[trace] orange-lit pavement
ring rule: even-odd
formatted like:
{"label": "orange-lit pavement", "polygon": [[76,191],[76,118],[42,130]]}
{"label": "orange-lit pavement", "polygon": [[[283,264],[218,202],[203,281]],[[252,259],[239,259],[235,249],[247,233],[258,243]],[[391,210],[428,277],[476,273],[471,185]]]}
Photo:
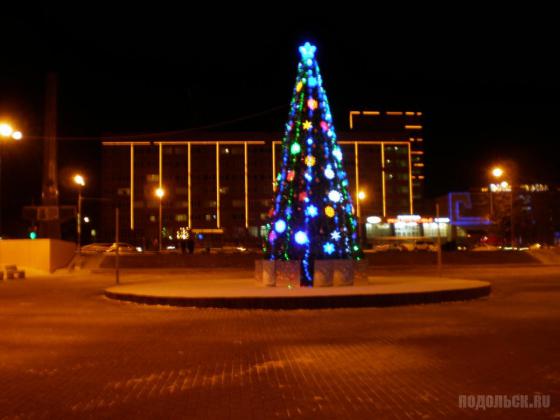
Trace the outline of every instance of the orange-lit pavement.
{"label": "orange-lit pavement", "polygon": [[[560,414],[560,273],[558,267],[511,267],[455,268],[443,274],[450,277],[490,280],[493,289],[490,298],[465,302],[385,308],[278,311],[176,308],[125,303],[104,298],[102,292],[114,280],[108,275],[47,277],[0,283],[0,418],[279,418],[457,418],[483,416],[494,418],[557,418]],[[551,409],[495,409],[477,410],[458,407],[460,394],[551,394]],[[426,269],[393,270],[373,270],[372,275],[408,274],[427,275]],[[143,282],[145,273],[124,273],[123,282]]]}

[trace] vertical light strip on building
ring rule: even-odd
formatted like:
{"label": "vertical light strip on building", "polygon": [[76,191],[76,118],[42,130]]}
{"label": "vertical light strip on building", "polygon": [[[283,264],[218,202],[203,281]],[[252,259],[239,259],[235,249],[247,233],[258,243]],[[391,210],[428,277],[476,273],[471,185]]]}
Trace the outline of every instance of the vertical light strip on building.
{"label": "vertical light strip on building", "polygon": [[132,142],[130,145],[130,229],[134,231],[134,145]]}
{"label": "vertical light strip on building", "polygon": [[163,145],[161,141],[159,144],[159,176],[158,174],[159,182],[159,187],[160,189],[163,188],[162,178],[163,162]]}
{"label": "vertical light strip on building", "polygon": [[361,214],[361,208],[359,196],[359,163],[358,146],[358,142],[354,142],[355,162],[356,194],[356,205],[358,222],[360,220]]}
{"label": "vertical light strip on building", "polygon": [[188,224],[189,228],[192,228],[191,205],[191,143],[189,142],[187,146],[188,157],[187,164],[187,175],[188,203]]}
{"label": "vertical light strip on building", "polygon": [[410,215],[414,214],[413,199],[413,191],[412,172],[412,168],[411,149],[411,145],[412,144],[408,143],[408,158],[409,180],[409,199]]}
{"label": "vertical light strip on building", "polygon": [[276,183],[276,160],[275,145],[275,141],[272,141],[272,185],[273,191],[275,191]]}
{"label": "vertical light strip on building", "polygon": [[386,194],[385,175],[385,158],[384,147],[385,147],[383,142],[381,142],[381,162],[382,184],[382,201],[383,217],[386,217]]}
{"label": "vertical light strip on building", "polygon": [[219,229],[221,225],[220,218],[220,165],[219,146],[219,142],[216,142],[216,220],[217,228]]}
{"label": "vertical light strip on building", "polygon": [[247,142],[244,142],[244,179],[245,185],[244,189],[245,197],[245,228],[248,229],[249,225],[249,212],[248,189],[248,146]]}

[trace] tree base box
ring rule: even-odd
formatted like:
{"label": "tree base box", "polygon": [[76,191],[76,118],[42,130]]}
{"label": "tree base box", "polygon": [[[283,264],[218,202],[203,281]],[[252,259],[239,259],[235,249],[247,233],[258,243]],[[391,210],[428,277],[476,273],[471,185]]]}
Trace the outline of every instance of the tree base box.
{"label": "tree base box", "polygon": [[[313,287],[350,286],[357,282],[367,282],[367,261],[341,260],[314,260],[314,272]],[[300,287],[300,280],[301,260],[288,261],[270,260],[255,260],[255,281],[257,285],[268,287]]]}
{"label": "tree base box", "polygon": [[367,271],[368,267],[368,261],[365,259],[363,259],[358,261],[354,261],[354,284],[358,283],[365,284],[367,285],[368,281],[368,275]]}
{"label": "tree base box", "polygon": [[[276,285],[275,265],[276,261],[262,260],[262,264],[260,267],[261,272],[260,274],[261,280],[260,285],[267,287],[275,287]],[[258,277],[259,273],[256,273],[256,277]],[[258,270],[259,266],[256,266],[257,271]]]}
{"label": "tree base box", "polygon": [[276,286],[279,287],[300,287],[300,260],[286,261],[282,261],[276,260],[275,270]]}
{"label": "tree base box", "polygon": [[333,287],[333,260],[315,260],[314,264],[314,268],[313,287]]}
{"label": "tree base box", "polygon": [[332,260],[333,264],[333,286],[349,286],[353,285],[354,279],[354,260]]}

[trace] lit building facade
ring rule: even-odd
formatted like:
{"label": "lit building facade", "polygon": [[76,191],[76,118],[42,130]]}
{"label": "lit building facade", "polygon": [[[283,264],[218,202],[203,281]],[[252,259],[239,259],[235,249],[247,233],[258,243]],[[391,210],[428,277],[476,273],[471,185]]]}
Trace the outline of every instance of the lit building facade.
{"label": "lit building facade", "polygon": [[[274,184],[281,159],[281,135],[266,133],[202,133],[191,135],[187,138],[143,141],[104,141],[103,149],[102,193],[106,203],[117,203],[120,209],[120,235],[122,240],[150,248],[158,234],[160,203],[161,207],[163,234],[167,241],[173,241],[176,233],[182,227],[190,226],[195,232],[211,236],[213,240],[245,243],[252,240],[259,241],[262,226],[266,221],[272,202]],[[343,152],[345,169],[348,175],[356,211],[361,223],[365,223],[365,218],[373,215],[385,218],[414,213],[413,166],[412,142],[401,136],[393,138],[352,132],[338,132],[339,143]],[[102,208],[103,225],[97,240],[110,240],[114,234],[114,215],[111,204]],[[160,200],[155,194],[156,188],[162,188],[166,195]],[[362,199],[357,200],[357,192],[361,192]]]}
{"label": "lit building facade", "polygon": [[[423,211],[424,187],[425,182],[424,159],[423,113],[416,111],[385,111],[364,110],[360,111],[349,111],[349,127],[352,132],[378,136],[395,139],[409,143],[411,154],[410,165],[414,208],[418,211]],[[388,155],[385,162],[385,170],[389,177],[394,170],[394,166],[400,163]],[[390,196],[395,192],[390,186],[386,193]],[[389,202],[394,202],[391,196]],[[398,184],[393,187],[399,189]]]}

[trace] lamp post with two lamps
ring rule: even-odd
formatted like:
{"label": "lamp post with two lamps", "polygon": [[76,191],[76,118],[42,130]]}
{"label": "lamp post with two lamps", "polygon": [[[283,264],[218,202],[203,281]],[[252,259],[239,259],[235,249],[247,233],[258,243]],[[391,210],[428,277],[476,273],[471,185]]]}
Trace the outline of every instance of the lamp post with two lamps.
{"label": "lamp post with two lamps", "polygon": [[[1,187],[2,165],[2,155],[3,143],[6,141],[20,141],[23,137],[21,131],[16,130],[9,124],[4,122],[0,122],[0,201],[1,203]],[[1,216],[1,212],[2,204],[0,203],[0,239],[2,233]]]}

